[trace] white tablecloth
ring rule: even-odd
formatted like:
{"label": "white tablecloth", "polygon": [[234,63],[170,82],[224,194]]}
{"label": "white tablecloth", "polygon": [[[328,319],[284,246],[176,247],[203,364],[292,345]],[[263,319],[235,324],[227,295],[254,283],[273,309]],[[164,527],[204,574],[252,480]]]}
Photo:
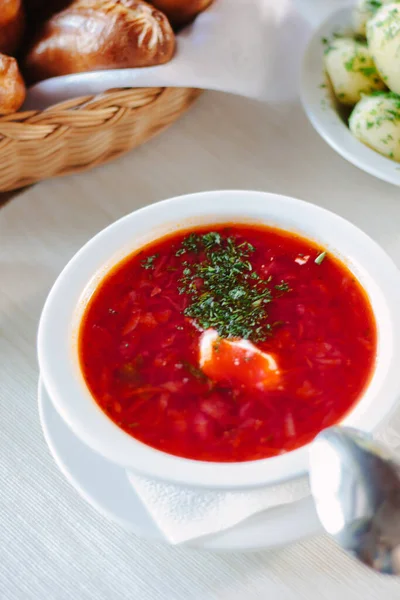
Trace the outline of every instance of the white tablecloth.
{"label": "white tablecloth", "polygon": [[78,248],[99,229],[137,207],[176,194],[218,188],[251,188],[293,195],[335,210],[377,239],[400,266],[400,190],[376,180],[343,161],[313,132],[296,100],[276,108],[208,92],[184,118],[162,136],[114,163],[83,175],[46,182],[20,193],[0,209],[0,599],[7,600],[338,600],[400,599],[400,583],[368,572],[344,556],[331,541],[321,536],[274,552],[214,555],[157,545],[141,540],[99,515],[78,496],[57,469],[43,439],[38,418],[36,392],[38,374],[36,361],[35,340],[38,318],[47,293],[57,274]]}

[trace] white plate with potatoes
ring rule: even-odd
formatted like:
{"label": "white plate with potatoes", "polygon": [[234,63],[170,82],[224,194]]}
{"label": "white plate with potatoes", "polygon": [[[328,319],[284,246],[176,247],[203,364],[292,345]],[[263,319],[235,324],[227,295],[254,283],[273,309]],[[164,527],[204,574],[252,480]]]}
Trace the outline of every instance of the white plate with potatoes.
{"label": "white plate with potatoes", "polygon": [[355,7],[351,6],[334,13],[315,31],[304,56],[301,81],[301,95],[303,106],[313,126],[329,145],[352,164],[378,178],[396,185],[400,185],[400,2],[360,0]]}

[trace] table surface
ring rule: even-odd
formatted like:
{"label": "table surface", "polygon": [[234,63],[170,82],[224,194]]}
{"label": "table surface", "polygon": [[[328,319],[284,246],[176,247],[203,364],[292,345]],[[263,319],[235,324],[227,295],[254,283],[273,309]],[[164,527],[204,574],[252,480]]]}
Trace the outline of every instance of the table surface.
{"label": "table surface", "polygon": [[36,391],[38,375],[35,347],[37,324],[42,306],[53,280],[76,250],[99,230],[117,218],[141,206],[173,195],[210,189],[241,188],[264,190],[296,196],[329,208],[357,224],[381,244],[400,266],[400,190],[366,175],[340,158],[313,132],[296,100],[275,108],[224,94],[206,93],[186,116],[161,136],[118,161],[86,174],[46,182],[25,190],[6,202],[0,210],[0,422],[0,599],[5,600],[116,600],[123,599],[158,600],[275,600],[400,599],[400,583],[373,574],[345,557],[330,540],[322,536],[277,551],[252,554],[208,554],[144,542],[101,516],[83,501],[59,472],[44,442],[38,419]]}

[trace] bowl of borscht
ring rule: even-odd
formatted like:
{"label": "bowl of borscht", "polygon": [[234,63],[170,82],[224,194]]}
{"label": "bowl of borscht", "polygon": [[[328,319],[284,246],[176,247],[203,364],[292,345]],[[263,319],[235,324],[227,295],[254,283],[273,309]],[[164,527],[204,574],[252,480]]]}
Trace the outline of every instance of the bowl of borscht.
{"label": "bowl of borscht", "polygon": [[66,266],[48,296],[39,325],[38,350],[41,375],[55,408],[74,433],[91,448],[118,465],[153,478],[208,489],[239,489],[274,484],[308,473],[307,446],[321,429],[340,422],[372,433],[393,411],[400,389],[400,275],[393,262],[373,240],[346,220],[315,205],[274,194],[245,191],[213,191],[174,198],[145,207],[112,224],[89,241]]}

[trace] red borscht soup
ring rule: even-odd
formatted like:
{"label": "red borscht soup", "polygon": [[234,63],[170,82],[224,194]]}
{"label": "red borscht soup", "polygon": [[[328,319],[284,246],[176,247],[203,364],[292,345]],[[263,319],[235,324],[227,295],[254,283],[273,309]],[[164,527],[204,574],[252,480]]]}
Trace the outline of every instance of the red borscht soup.
{"label": "red borscht soup", "polygon": [[160,239],[124,260],[111,270],[95,291],[87,307],[80,330],[79,351],[84,378],[96,402],[114,423],[136,439],[161,451],[196,460],[226,462],[262,459],[290,451],[311,441],[320,430],[341,420],[356,403],[371,377],[376,356],[377,334],[373,313],[366,294],[352,273],[338,260],[310,241],[280,230],[259,226],[229,224],[176,233]]}

